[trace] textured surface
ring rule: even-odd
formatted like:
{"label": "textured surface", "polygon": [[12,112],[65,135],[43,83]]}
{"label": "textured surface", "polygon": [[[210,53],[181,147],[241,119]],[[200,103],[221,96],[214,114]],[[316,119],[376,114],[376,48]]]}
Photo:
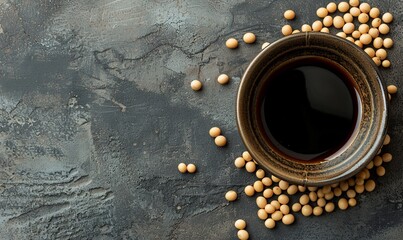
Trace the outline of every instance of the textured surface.
{"label": "textured surface", "polygon": [[[233,167],[233,159],[244,150],[236,129],[234,110],[236,90],[241,76],[249,61],[259,52],[261,43],[281,38],[280,29],[283,23],[282,12],[289,8],[297,10],[298,18],[292,25],[297,26],[315,19],[315,10],[326,1],[293,1],[289,0],[267,1],[237,1],[91,0],[38,1],[24,0],[0,0],[0,239],[233,239],[237,235],[232,223],[239,218],[245,218],[252,239],[360,239],[396,239],[403,235],[403,178],[402,139],[403,129],[402,92],[398,93],[391,106],[390,132],[393,142],[388,148],[395,156],[394,161],[386,166],[388,174],[377,182],[379,187],[373,192],[360,196],[358,206],[345,212],[340,211],[317,218],[303,218],[297,215],[297,223],[289,227],[281,225],[273,231],[267,230],[257,218],[254,200],[241,194],[238,201],[227,205],[223,196],[228,189],[236,189],[241,193],[244,186],[254,181],[254,177]],[[395,48],[390,52],[393,68],[382,72],[387,82],[401,86],[401,68],[403,1],[368,1],[386,11],[392,11],[397,18],[392,25]],[[240,38],[245,31],[254,31],[258,37],[258,43],[246,47],[244,43],[235,51],[227,50],[223,45],[227,37]],[[207,133],[212,125],[220,126],[229,140],[228,147],[221,149],[216,148]],[[199,173],[192,175],[178,174],[177,165],[181,161],[197,163]],[[222,71],[233,77],[229,86],[219,86],[214,80]],[[203,91],[195,93],[189,89],[189,82],[196,77],[204,81]]]}

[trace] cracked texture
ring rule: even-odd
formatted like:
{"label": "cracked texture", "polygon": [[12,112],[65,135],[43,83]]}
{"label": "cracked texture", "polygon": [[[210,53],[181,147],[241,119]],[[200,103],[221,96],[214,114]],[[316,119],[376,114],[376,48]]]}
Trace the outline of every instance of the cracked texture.
{"label": "cracked texture", "polygon": [[[257,218],[254,200],[241,195],[238,201],[227,205],[223,197],[227,190],[234,189],[241,193],[244,186],[254,181],[253,175],[234,169],[233,160],[245,150],[237,133],[234,109],[237,86],[247,65],[259,51],[263,42],[272,42],[281,37],[280,30],[285,21],[281,14],[289,8],[297,11],[297,19],[291,24],[296,27],[315,20],[316,9],[328,2],[320,0],[307,4],[303,1],[280,0],[260,1],[214,1],[120,0],[58,1],[0,0],[0,231],[0,239],[225,239],[237,237],[233,224],[236,219],[243,218],[248,222],[248,229],[254,239],[395,239],[402,235],[403,166],[401,157],[402,129],[401,92],[392,100],[389,132],[393,142],[388,148],[394,155],[394,161],[385,167],[388,173],[384,178],[377,179],[378,187],[374,192],[362,195],[356,208],[319,217],[303,218],[297,215],[297,223],[290,227],[280,226],[274,231],[267,230]],[[400,87],[402,28],[403,3],[399,1],[367,1],[385,11],[391,11],[397,17],[391,27],[395,46],[390,53],[393,69],[381,70],[386,82]],[[257,33],[257,44],[246,45],[241,42],[239,48],[235,51],[224,48],[225,40],[230,37],[241,38],[246,31]],[[220,126],[230,142],[226,148],[217,149],[208,135],[208,129],[213,126]],[[192,175],[179,174],[176,167],[179,162],[196,163],[199,172]],[[202,92],[191,92],[189,85],[192,79],[201,79],[204,85]],[[216,78],[221,73],[226,73],[233,78],[228,86],[217,85]]]}

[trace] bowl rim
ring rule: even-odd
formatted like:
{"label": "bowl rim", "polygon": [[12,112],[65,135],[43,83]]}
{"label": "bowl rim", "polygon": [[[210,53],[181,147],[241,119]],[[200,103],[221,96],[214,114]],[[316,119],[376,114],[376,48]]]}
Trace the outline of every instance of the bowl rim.
{"label": "bowl rim", "polygon": [[[340,37],[325,33],[308,32],[295,34],[279,39],[264,49],[253,59],[244,73],[238,88],[236,103],[236,114],[238,131],[246,148],[260,166],[274,175],[292,183],[311,186],[320,186],[335,183],[348,178],[356,174],[370,162],[382,146],[386,133],[388,121],[388,102],[386,86],[377,67],[369,56],[360,48],[354,44]],[[359,80],[376,87],[372,89],[363,87],[362,91],[369,89],[371,104],[371,118],[366,120],[369,125],[368,136],[358,139],[354,139],[351,146],[355,147],[359,144],[360,148],[345,151],[356,151],[358,156],[355,163],[348,166],[347,160],[353,161],[347,156],[343,156],[344,151],[337,157],[339,162],[334,165],[325,162],[313,163],[291,163],[286,159],[279,159],[267,146],[263,146],[257,129],[254,124],[250,106],[253,99],[251,92],[258,84],[258,76],[264,72],[261,66],[265,64],[264,69],[271,63],[282,56],[272,56],[276,54],[284,55],[293,50],[297,51],[298,47],[304,50],[313,50],[333,51],[339,57],[349,57],[348,61],[356,60],[353,64],[361,70],[365,80]],[[328,172],[330,177],[326,177],[326,171]],[[367,112],[363,109],[362,116]],[[341,50],[341,54],[336,50]],[[359,132],[362,126],[360,125]],[[346,157],[346,160],[341,159]]]}

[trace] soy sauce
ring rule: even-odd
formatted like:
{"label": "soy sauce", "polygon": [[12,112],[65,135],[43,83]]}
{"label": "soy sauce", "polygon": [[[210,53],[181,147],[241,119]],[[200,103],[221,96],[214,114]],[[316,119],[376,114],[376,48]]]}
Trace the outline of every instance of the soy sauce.
{"label": "soy sauce", "polygon": [[284,64],[267,77],[264,89],[261,95],[261,121],[271,146],[296,161],[312,161],[325,160],[344,146],[351,136],[357,124],[358,106],[359,97],[354,84],[354,79],[339,65],[326,59],[318,57],[303,57]]}

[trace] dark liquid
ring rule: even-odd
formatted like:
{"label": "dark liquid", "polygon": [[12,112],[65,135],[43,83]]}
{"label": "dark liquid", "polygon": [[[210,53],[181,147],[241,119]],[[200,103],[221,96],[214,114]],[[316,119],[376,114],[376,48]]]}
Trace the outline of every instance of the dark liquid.
{"label": "dark liquid", "polygon": [[284,154],[296,160],[314,161],[323,160],[338,151],[348,141],[356,126],[357,118],[357,93],[350,75],[338,65],[317,57],[307,57],[295,61],[282,67],[268,78],[262,98],[261,116],[263,125],[271,145]]}

